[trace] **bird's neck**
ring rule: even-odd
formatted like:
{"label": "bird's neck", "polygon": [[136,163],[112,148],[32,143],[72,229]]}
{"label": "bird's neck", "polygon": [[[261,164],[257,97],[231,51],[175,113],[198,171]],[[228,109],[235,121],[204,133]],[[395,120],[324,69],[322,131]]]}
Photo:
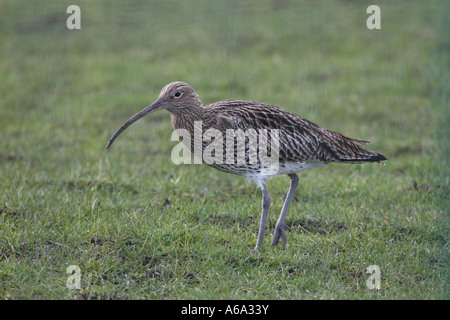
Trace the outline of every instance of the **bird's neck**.
{"label": "bird's neck", "polygon": [[202,121],[203,117],[204,108],[200,105],[193,107],[192,106],[185,110],[180,110],[180,112],[171,112],[171,122],[174,130],[179,129],[187,129],[192,135],[194,132],[194,122],[198,121]]}

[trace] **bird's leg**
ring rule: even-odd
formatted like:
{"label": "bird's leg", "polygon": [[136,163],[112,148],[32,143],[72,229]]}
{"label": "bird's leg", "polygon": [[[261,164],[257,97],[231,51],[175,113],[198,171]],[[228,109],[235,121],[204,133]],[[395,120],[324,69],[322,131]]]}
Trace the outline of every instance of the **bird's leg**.
{"label": "bird's leg", "polygon": [[268,216],[268,212],[270,207],[270,203],[271,201],[267,186],[265,182],[261,182],[262,196],[262,211],[260,224],[257,243],[256,247],[253,249],[253,253],[261,249],[263,245],[264,234],[266,222]]}
{"label": "bird's leg", "polygon": [[287,175],[290,177],[291,183],[290,188],[287,194],[281,213],[276,224],[273,240],[271,246],[276,246],[281,236],[282,240],[283,249],[285,249],[286,243],[285,227],[289,228],[284,222],[288,209],[289,205],[291,201],[295,190],[298,184],[299,178],[295,173]]}

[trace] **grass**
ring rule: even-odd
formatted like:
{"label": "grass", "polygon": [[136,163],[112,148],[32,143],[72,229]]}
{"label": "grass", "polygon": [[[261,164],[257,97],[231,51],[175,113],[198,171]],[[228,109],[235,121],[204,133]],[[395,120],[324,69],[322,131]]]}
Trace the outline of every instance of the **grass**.
{"label": "grass", "polygon": [[[255,1],[239,2],[183,1],[107,3],[100,1],[78,1],[82,14],[82,30],[70,31],[64,26],[70,1],[44,1],[36,2],[2,1],[0,69],[2,75],[0,115],[0,299],[448,299],[449,116],[448,39],[449,5],[443,1],[380,1],[383,29],[371,31],[365,27],[367,2],[339,1],[310,2],[286,1]],[[249,253],[256,243],[261,199],[259,188],[240,178],[197,165],[176,166],[169,161],[171,149],[178,143],[169,141],[172,130],[167,112],[161,111],[138,122],[118,139],[110,151],[103,150],[109,137],[130,116],[156,99],[162,86],[177,79],[191,83],[205,104],[227,98],[259,100],[283,107],[334,131],[372,141],[371,148],[389,158],[387,165],[331,165],[326,169],[301,173],[299,187],[286,219],[291,228],[286,249],[269,247],[271,235],[289,183],[285,176],[269,180],[272,202],[264,249],[258,255]],[[66,284],[70,264],[81,268],[81,290],[68,290]],[[371,290],[365,285],[370,275],[364,270],[371,265],[380,266],[381,290]]]}

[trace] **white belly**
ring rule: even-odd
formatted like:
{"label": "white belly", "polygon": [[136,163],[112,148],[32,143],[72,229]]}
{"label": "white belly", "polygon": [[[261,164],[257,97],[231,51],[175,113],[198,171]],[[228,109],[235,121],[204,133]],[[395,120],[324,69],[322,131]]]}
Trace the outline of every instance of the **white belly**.
{"label": "white belly", "polygon": [[327,164],[326,163],[318,162],[310,162],[304,163],[294,162],[290,162],[292,163],[288,163],[280,164],[278,170],[277,175],[295,173],[310,169],[317,168],[326,168]]}
{"label": "white belly", "polygon": [[300,163],[298,162],[290,162],[292,163],[287,163],[275,165],[265,168],[261,168],[256,172],[250,172],[246,174],[243,174],[248,180],[253,181],[260,185],[260,181],[264,181],[273,176],[278,175],[295,173],[310,169],[317,168],[323,168],[327,167],[327,163],[317,162]]}

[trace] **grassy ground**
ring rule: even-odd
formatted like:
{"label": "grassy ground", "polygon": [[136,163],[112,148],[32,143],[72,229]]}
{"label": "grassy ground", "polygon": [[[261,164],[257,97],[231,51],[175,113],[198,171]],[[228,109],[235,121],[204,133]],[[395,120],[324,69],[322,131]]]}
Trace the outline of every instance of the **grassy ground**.
{"label": "grassy ground", "polygon": [[[66,8],[72,1],[1,1],[0,6],[0,75],[0,299],[412,299],[448,298],[448,282],[449,131],[449,5],[444,1],[381,1],[381,30],[366,29],[368,1],[301,2],[297,1],[167,1],[151,4],[144,1],[111,2],[76,1],[82,12],[82,30],[70,31],[66,29]],[[170,160],[172,129],[167,111],[148,116],[126,131],[107,153],[104,148],[109,137],[129,117],[156,99],[162,86],[177,79],[191,83],[205,104],[227,98],[251,99],[271,103],[297,113],[329,129],[372,141],[371,148],[387,156],[389,165],[332,165],[327,169],[301,173],[300,184],[286,221],[291,227],[286,250],[268,246],[289,182],[285,176],[269,180],[272,202],[264,250],[258,254],[249,254],[256,242],[261,201],[260,190],[242,178],[218,172],[204,165],[176,166]],[[377,264],[381,274],[381,290],[368,290],[365,268]],[[76,265],[81,269],[81,290],[67,290],[67,266]]]}

